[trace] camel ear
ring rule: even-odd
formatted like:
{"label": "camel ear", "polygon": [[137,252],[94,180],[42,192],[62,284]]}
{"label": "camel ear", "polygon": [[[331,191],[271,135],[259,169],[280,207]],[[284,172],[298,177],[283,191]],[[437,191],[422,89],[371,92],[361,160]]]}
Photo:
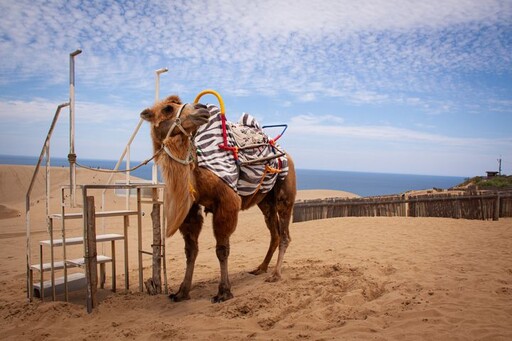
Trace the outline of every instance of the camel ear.
{"label": "camel ear", "polygon": [[149,122],[151,122],[154,117],[154,113],[150,109],[146,109],[140,113],[140,117],[145,120]]}

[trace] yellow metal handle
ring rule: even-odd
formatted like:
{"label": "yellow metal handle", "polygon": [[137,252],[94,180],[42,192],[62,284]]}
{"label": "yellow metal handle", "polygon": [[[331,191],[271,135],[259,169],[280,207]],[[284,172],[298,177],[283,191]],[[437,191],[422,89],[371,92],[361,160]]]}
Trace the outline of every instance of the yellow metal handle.
{"label": "yellow metal handle", "polygon": [[221,115],[225,115],[225,111],[224,102],[222,98],[218,92],[214,90],[210,89],[208,89],[201,91],[196,97],[193,103],[198,103],[200,99],[203,95],[209,94],[213,95],[218,99],[220,107],[220,113]]}

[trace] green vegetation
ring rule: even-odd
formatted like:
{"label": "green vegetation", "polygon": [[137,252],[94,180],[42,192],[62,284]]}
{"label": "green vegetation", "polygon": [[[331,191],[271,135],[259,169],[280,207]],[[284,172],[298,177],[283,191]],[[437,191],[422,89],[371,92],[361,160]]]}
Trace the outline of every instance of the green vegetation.
{"label": "green vegetation", "polygon": [[500,175],[502,176],[497,176],[489,178],[479,176],[468,179],[463,183],[456,187],[466,187],[472,185],[476,186],[481,189],[512,189],[512,176]]}

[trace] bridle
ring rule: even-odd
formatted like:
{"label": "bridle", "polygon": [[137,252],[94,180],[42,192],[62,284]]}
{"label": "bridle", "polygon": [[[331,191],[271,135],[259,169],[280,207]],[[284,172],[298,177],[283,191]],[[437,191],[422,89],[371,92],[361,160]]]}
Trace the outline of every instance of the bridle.
{"label": "bridle", "polygon": [[163,141],[164,141],[169,137],[176,127],[181,130],[184,135],[188,137],[189,142],[188,149],[188,154],[186,159],[181,159],[173,155],[169,148],[162,143],[162,150],[172,159],[180,164],[187,165],[191,164],[195,160],[194,155],[193,138],[193,134],[189,133],[183,128],[182,123],[188,119],[190,118],[188,117],[182,120],[180,117],[184,108],[189,104],[185,102],[180,108],[166,136]]}

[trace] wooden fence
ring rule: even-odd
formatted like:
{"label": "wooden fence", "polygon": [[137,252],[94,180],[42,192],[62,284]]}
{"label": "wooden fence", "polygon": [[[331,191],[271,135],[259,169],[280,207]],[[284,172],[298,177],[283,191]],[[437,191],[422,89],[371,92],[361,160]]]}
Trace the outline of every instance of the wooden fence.
{"label": "wooden fence", "polygon": [[378,197],[369,197],[353,199],[341,198],[334,198],[314,200],[298,201],[294,205],[293,221],[296,222],[337,217],[374,217],[378,216],[425,217],[443,217],[461,219],[477,219],[486,220],[490,219],[497,220],[501,217],[512,217],[512,192],[485,192],[476,194],[449,194],[401,195]]}

